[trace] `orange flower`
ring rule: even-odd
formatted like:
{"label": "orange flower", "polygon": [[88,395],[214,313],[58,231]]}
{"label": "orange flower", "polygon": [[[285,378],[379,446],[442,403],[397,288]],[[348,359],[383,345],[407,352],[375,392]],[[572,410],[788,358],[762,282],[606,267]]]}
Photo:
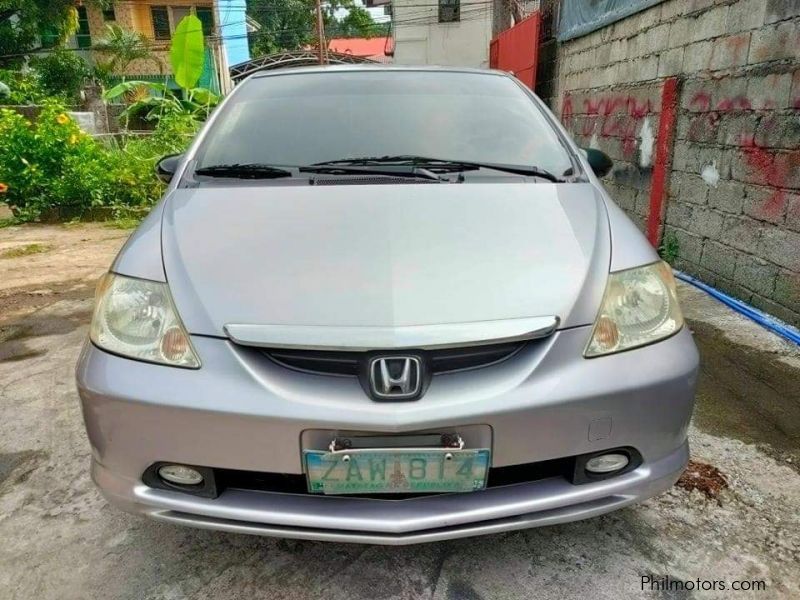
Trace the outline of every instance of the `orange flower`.
{"label": "orange flower", "polygon": [[6,193],[8,189],[8,185],[4,183],[0,182],[0,194]]}
{"label": "orange flower", "polygon": [[56,118],[57,123],[61,125],[64,125],[68,123],[70,119],[69,116],[64,113],[60,113]]}

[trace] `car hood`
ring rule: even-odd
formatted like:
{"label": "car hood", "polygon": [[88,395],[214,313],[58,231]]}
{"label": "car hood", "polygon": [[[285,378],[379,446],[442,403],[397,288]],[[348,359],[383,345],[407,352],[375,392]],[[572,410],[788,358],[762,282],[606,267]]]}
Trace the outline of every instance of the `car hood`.
{"label": "car hood", "polygon": [[592,324],[602,296],[610,260],[608,219],[602,198],[592,184],[506,183],[453,184],[348,185],[326,186],[218,186],[175,190],[164,207],[162,245],[165,273],[177,308],[189,333],[227,337],[226,324],[300,327],[372,327],[388,333],[398,328],[557,316],[562,327]]}

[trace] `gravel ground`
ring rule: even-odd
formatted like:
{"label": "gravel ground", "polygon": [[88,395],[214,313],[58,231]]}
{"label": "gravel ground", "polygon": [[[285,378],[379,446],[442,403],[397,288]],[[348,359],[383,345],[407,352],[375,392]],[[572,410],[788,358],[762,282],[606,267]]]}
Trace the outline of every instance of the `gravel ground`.
{"label": "gravel ground", "polygon": [[[0,541],[0,599],[339,598],[423,598],[446,599],[545,598],[800,598],[800,351],[693,288],[680,286],[684,309],[702,353],[702,370],[695,421],[690,433],[694,464],[681,485],[643,504],[588,521],[486,537],[401,548],[288,541],[180,528],[130,516],[109,507],[94,488],[87,471],[89,454],[73,380],[74,365],[87,331],[94,281],[103,272],[127,234],[101,226],[31,226],[0,229]],[[721,581],[729,588],[725,592],[641,590],[642,577],[688,582]],[[766,591],[730,592],[733,581],[764,581]],[[4,251],[40,244],[34,253],[3,259]]]}

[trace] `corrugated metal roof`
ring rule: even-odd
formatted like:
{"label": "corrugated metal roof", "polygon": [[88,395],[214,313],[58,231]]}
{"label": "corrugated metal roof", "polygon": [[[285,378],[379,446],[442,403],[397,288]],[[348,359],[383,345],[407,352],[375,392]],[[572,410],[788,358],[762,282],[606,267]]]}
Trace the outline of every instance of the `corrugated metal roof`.
{"label": "corrugated metal roof", "polygon": [[334,52],[349,54],[362,57],[369,57],[374,59],[383,58],[385,49],[387,42],[387,37],[375,37],[373,38],[334,38],[329,41],[329,49]]}

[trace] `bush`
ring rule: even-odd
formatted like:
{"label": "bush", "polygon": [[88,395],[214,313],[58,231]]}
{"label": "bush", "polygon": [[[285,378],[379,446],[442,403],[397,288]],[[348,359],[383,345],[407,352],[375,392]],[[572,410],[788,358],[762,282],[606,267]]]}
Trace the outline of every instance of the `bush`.
{"label": "bush", "polygon": [[89,69],[85,61],[74,52],[63,49],[57,49],[42,58],[36,59],[32,65],[39,75],[39,83],[46,92],[53,96],[59,96],[69,103],[78,99],[80,90],[89,74]]}
{"label": "bush", "polygon": [[15,105],[22,105],[37,104],[42,102],[46,99],[48,94],[42,87],[39,81],[38,74],[32,71],[27,72],[6,70],[0,69],[0,82],[4,83],[9,89],[9,95],[4,97],[0,97],[0,104]]}
{"label": "bush", "polygon": [[34,219],[48,208],[67,207],[80,211],[96,206],[145,207],[153,204],[163,194],[163,184],[155,177],[154,165],[163,155],[184,151],[197,127],[195,120],[181,118],[164,118],[152,136],[107,146],[83,132],[65,112],[62,104],[48,100],[35,124],[10,109],[0,109],[0,137],[4,142],[0,147],[0,197],[9,204],[17,217],[24,220]]}

